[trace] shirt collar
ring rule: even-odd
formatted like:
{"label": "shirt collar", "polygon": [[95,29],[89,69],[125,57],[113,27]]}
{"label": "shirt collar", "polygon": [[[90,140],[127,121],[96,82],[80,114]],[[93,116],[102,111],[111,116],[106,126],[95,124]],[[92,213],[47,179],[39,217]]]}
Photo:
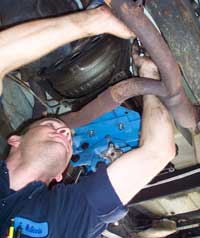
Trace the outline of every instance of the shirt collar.
{"label": "shirt collar", "polygon": [[[4,160],[0,160],[0,179],[1,183],[0,188],[0,200],[3,199],[16,192],[14,190],[10,189],[9,174],[9,172],[6,165],[6,161]],[[33,194],[35,194],[38,190],[39,189],[46,187],[47,187],[43,182],[37,181],[33,181],[33,182],[29,184],[17,192],[22,191],[29,190],[30,194],[32,194],[28,196],[32,198]],[[28,187],[28,190],[27,189]]]}

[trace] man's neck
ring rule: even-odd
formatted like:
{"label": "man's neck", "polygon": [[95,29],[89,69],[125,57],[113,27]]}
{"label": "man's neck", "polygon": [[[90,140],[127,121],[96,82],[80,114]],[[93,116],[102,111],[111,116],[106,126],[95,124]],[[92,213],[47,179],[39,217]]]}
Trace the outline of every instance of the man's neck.
{"label": "man's neck", "polygon": [[48,181],[44,178],[41,176],[39,176],[38,171],[37,171],[33,169],[29,166],[27,166],[23,163],[18,162],[19,160],[12,159],[8,158],[8,159],[6,162],[9,173],[10,189],[17,191],[21,189],[30,183],[36,181],[40,181],[45,183],[48,184]]}

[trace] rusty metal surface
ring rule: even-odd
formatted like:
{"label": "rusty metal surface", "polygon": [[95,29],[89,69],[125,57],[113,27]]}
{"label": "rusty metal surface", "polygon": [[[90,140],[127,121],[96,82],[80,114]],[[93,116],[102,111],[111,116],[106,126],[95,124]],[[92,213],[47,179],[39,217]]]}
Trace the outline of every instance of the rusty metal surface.
{"label": "rusty metal surface", "polygon": [[111,87],[111,92],[113,100],[119,103],[121,103],[125,101],[130,98],[141,95],[145,95],[152,94],[159,96],[167,96],[167,92],[164,84],[160,81],[154,80],[154,79],[134,77],[129,79],[128,79],[121,82]]}
{"label": "rusty metal surface", "polygon": [[190,98],[195,102],[195,98],[200,103],[200,80],[199,76],[200,62],[200,28],[198,27],[199,21],[197,17],[195,17],[193,9],[190,0],[156,0],[152,1],[147,1],[146,6],[148,10],[153,17],[162,33],[167,41],[181,68],[185,79],[195,96]]}
{"label": "rusty metal surface", "polygon": [[[169,100],[168,104],[173,103],[180,100],[184,103],[184,99],[179,97],[183,95],[181,94],[176,97],[168,99],[167,96],[167,91],[165,86],[162,81],[158,81],[151,79],[135,77],[128,79],[118,83],[110,87],[102,93],[95,99],[85,106],[79,111],[66,114],[59,117],[66,122],[69,127],[72,128],[79,127],[86,124],[95,119],[104,113],[108,112],[112,110],[119,105],[128,99],[140,95],[144,95],[153,94],[161,97],[166,96],[166,100]],[[172,107],[173,112],[176,118],[178,118],[180,113],[179,108]]]}
{"label": "rusty metal surface", "polygon": [[61,115],[60,118],[62,120],[71,128],[76,128],[86,124],[90,122],[103,114],[112,110],[116,107],[120,105],[119,103],[114,101],[112,97],[111,90],[111,88],[108,88],[95,99],[89,103],[80,110],[76,112],[72,112],[64,115]]}
{"label": "rusty metal surface", "polygon": [[163,102],[167,107],[174,117],[175,121],[184,128],[191,128],[195,129],[199,120],[196,109],[189,100],[186,95],[181,82],[182,78],[180,70],[172,53],[160,34],[146,16],[144,15],[143,10],[142,1],[138,1],[132,2],[132,0],[112,0],[111,5],[112,9],[118,18],[120,18],[139,38],[142,43],[159,69],[162,81],[160,82],[156,82],[152,80],[132,78],[117,84],[107,90],[96,99],[83,108],[78,112],[69,114],[62,117],[67,123],[75,124],[80,126],[89,122],[103,113],[113,109],[114,106],[133,96],[149,94],[153,94],[159,96]]}
{"label": "rusty metal surface", "polygon": [[118,106],[123,102],[132,97],[140,95],[154,94],[160,96],[166,95],[166,91],[165,87],[162,82],[153,80],[153,79],[140,78],[134,77],[136,78],[131,78],[118,83],[110,87],[102,93],[95,99],[82,108],[80,111],[68,113],[61,116],[60,117],[70,128],[74,128],[79,127],[86,124],[95,119],[104,113],[108,112],[112,110],[117,106]]}
{"label": "rusty metal surface", "polygon": [[143,7],[140,0],[133,3],[131,0],[111,0],[111,6],[116,16],[120,18],[139,38],[143,45],[146,49],[155,63],[158,67],[160,72],[162,81],[165,85],[167,90],[168,96],[161,97],[161,99],[171,112],[173,115],[177,123],[186,128],[195,128],[197,124],[197,114],[195,108],[186,96],[185,92],[183,89],[181,81],[181,73],[175,59],[172,54],[169,48],[161,36],[153,25],[149,20],[143,13]]}

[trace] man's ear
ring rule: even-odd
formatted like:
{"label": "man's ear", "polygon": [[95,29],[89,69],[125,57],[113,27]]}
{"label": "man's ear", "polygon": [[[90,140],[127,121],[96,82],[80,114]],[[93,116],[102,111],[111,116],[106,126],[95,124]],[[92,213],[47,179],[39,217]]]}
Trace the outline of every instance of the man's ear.
{"label": "man's ear", "polygon": [[61,182],[63,178],[62,174],[60,174],[56,176],[55,179],[57,182]]}
{"label": "man's ear", "polygon": [[15,148],[18,148],[21,142],[21,136],[13,135],[9,137],[7,141],[9,145]]}

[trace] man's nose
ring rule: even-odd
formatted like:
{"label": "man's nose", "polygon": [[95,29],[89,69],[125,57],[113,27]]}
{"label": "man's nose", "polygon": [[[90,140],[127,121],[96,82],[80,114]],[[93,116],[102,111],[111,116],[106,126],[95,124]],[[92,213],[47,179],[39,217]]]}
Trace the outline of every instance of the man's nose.
{"label": "man's nose", "polygon": [[56,128],[57,133],[59,133],[63,135],[68,139],[66,140],[71,140],[71,132],[69,128],[65,127],[61,127],[57,129]]}

